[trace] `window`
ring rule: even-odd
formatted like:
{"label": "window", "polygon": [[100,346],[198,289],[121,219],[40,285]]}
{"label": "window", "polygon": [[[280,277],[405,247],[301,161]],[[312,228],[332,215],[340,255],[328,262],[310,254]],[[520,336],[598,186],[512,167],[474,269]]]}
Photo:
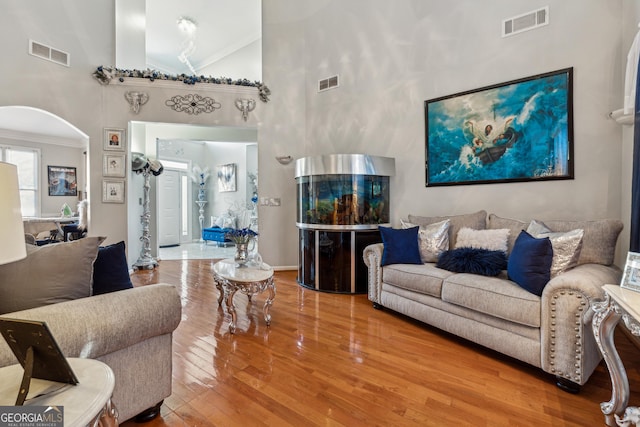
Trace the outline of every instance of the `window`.
{"label": "window", "polygon": [[0,148],[0,159],[8,163],[15,164],[18,170],[18,176],[22,213],[23,216],[38,216],[39,212],[39,173],[38,175],[40,153],[38,149],[23,147],[10,147],[4,146]]}

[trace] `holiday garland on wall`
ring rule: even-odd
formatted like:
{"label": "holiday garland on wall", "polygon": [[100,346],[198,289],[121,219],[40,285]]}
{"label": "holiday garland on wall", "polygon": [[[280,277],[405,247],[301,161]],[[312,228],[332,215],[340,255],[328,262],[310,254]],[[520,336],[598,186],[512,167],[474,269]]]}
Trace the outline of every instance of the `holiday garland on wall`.
{"label": "holiday garland on wall", "polygon": [[156,80],[179,81],[189,85],[194,85],[198,83],[218,84],[223,85],[253,87],[257,88],[259,92],[259,99],[264,102],[269,102],[270,89],[264,83],[257,81],[252,82],[246,79],[234,80],[230,78],[219,78],[181,74],[179,75],[171,75],[150,69],[144,70],[132,70],[120,69],[113,67],[100,66],[93,72],[93,76],[103,85],[107,85],[116,77],[121,83],[127,78],[140,78],[147,79],[152,82]]}

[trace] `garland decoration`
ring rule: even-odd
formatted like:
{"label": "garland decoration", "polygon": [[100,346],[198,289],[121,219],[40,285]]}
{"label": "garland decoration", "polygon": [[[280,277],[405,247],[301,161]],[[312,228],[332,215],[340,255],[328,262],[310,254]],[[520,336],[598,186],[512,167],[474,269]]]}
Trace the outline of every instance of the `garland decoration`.
{"label": "garland decoration", "polygon": [[152,82],[156,80],[179,81],[189,85],[194,85],[197,83],[203,83],[255,87],[259,90],[259,99],[265,103],[269,101],[270,90],[264,83],[257,81],[252,82],[246,79],[234,80],[230,78],[219,78],[181,74],[179,75],[171,75],[148,69],[144,70],[137,70],[119,69],[114,67],[98,66],[92,75],[97,79],[100,84],[107,85],[116,77],[121,83],[127,78],[145,78]]}

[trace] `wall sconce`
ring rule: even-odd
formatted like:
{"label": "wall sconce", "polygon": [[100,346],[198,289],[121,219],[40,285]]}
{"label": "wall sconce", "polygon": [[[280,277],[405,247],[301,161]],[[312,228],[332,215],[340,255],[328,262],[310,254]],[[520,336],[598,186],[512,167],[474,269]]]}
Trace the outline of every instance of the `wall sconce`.
{"label": "wall sconce", "polygon": [[293,159],[293,157],[291,156],[276,156],[275,158],[280,164],[285,165],[290,164]]}

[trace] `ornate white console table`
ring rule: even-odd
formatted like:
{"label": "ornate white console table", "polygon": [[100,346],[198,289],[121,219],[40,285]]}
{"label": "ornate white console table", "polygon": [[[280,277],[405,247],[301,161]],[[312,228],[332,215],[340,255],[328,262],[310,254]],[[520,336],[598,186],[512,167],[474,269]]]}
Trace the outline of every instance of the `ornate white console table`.
{"label": "ornate white console table", "polygon": [[640,293],[635,291],[622,288],[616,285],[604,285],[603,289],[606,295],[605,300],[592,302],[592,308],[595,312],[592,322],[593,331],[597,343],[602,353],[610,374],[612,385],[612,398],[607,402],[602,402],[600,406],[605,418],[605,425],[627,427],[632,425],[640,426],[640,409],[636,407],[627,407],[629,398],[629,386],[627,374],[614,344],[614,330],[620,319],[633,335],[640,336]]}

